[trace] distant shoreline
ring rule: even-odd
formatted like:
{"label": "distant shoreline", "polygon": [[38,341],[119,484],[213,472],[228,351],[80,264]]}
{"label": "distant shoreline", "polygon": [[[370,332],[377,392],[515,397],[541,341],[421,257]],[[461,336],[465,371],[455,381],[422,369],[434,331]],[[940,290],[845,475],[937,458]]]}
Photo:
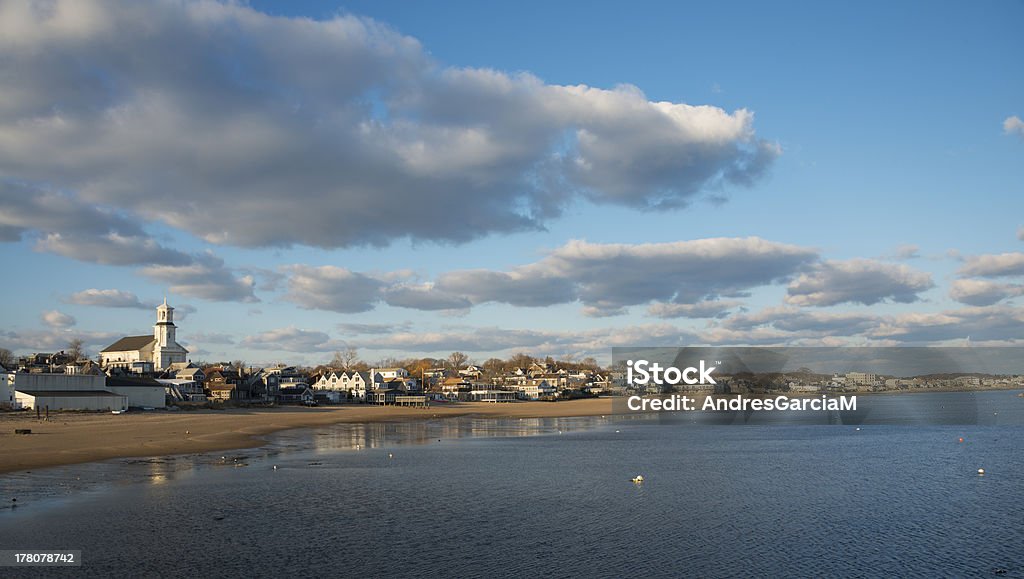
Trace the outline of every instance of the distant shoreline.
{"label": "distant shoreline", "polygon": [[[322,407],[237,408],[220,410],[131,412],[119,415],[107,413],[51,413],[49,421],[37,420],[34,412],[0,413],[0,474],[113,459],[189,454],[258,447],[266,443],[265,436],[279,431],[347,423],[397,422],[466,416],[489,418],[565,417],[611,415],[612,398],[597,398],[554,402],[538,402],[437,404],[427,408],[363,405],[349,405]],[[31,429],[32,435],[14,434],[15,429]]]}

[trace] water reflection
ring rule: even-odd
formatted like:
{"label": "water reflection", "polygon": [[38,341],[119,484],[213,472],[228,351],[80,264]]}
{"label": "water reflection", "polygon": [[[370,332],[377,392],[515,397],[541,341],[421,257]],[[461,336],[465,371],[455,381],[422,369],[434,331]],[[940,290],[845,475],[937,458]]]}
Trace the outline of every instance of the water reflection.
{"label": "water reflection", "polygon": [[398,422],[339,424],[320,428],[280,433],[271,437],[269,447],[274,448],[300,448],[305,444],[318,453],[330,453],[339,451],[377,449],[400,445],[422,445],[478,437],[492,438],[566,434],[583,430],[590,430],[610,423],[609,417],[542,418],[494,419],[461,417],[411,422]]}
{"label": "water reflection", "polygon": [[387,448],[403,445],[418,445],[446,443],[474,438],[514,437],[569,434],[610,424],[610,417],[494,419],[459,417],[420,421],[341,424],[317,428],[285,431],[268,436],[266,445],[259,448],[158,457],[116,459],[102,462],[58,467],[0,475],[0,516],[30,507],[53,508],[74,497],[105,494],[125,485],[147,485],[155,488],[196,476],[199,471],[211,469],[236,469],[241,472],[255,466],[264,467],[309,453],[316,455]]}

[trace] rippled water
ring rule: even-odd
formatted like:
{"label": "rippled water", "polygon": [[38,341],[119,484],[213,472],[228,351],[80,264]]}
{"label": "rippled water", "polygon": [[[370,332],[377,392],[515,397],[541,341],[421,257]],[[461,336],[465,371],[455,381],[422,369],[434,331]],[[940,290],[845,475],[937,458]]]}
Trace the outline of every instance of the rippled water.
{"label": "rippled water", "polygon": [[[968,426],[819,425],[737,426],[670,424],[654,419],[614,421],[610,418],[504,420],[459,419],[405,424],[346,425],[280,434],[265,448],[233,453],[95,464],[0,477],[0,497],[19,496],[19,508],[0,510],[0,548],[82,548],[84,567],[47,573],[149,576],[403,575],[408,576],[766,576],[1024,576],[1024,426],[1024,400],[1007,391],[982,394],[1001,409],[1001,424]],[[950,404],[949,395],[918,394],[915,404]],[[629,481],[636,473],[645,475],[642,486]]]}

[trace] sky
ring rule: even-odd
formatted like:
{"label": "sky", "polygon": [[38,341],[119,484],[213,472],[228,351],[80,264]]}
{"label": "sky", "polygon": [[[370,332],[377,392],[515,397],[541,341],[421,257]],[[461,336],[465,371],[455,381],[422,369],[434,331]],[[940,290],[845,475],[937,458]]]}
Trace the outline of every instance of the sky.
{"label": "sky", "polygon": [[319,365],[347,346],[368,360],[467,353],[477,361],[518,353],[609,361],[614,346],[741,345],[1020,345],[1024,336],[1024,78],[1020,73],[1024,3],[1014,1],[862,3],[784,2],[410,2],[0,1],[0,346],[18,353],[57,351],[79,337],[92,355],[122,336],[152,333],[156,305],[165,297],[176,310],[179,340],[196,360]]}

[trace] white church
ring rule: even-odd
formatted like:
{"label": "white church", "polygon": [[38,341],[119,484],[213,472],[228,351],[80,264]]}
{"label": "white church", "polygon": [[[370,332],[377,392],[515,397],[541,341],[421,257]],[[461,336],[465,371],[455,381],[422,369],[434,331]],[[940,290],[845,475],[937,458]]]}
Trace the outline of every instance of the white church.
{"label": "white church", "polygon": [[152,335],[124,337],[101,351],[101,365],[104,369],[113,368],[120,368],[133,372],[148,372],[165,369],[173,363],[181,363],[186,362],[188,351],[176,342],[176,327],[173,321],[174,308],[168,305],[165,297],[163,304],[157,307],[157,322]]}

